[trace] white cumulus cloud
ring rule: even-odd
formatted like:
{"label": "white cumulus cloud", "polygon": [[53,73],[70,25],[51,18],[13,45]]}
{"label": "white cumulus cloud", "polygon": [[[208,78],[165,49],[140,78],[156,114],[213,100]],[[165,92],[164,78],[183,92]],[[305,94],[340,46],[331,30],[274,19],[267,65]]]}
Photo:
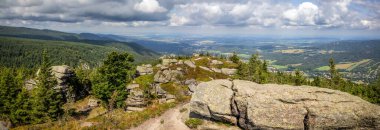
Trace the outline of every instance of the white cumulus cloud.
{"label": "white cumulus cloud", "polygon": [[139,3],[136,3],[134,7],[136,10],[147,13],[161,12],[165,12],[168,10],[163,7],[161,7],[157,0],[143,0]]}
{"label": "white cumulus cloud", "polygon": [[297,9],[290,9],[284,12],[283,15],[285,19],[289,20],[289,24],[292,25],[315,25],[318,18],[319,10],[318,6],[310,2],[304,2],[300,4]]}

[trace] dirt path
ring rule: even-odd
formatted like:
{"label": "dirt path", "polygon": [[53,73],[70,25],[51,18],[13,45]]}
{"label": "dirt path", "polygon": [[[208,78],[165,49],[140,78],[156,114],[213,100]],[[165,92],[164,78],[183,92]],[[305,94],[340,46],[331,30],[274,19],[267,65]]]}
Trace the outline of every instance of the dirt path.
{"label": "dirt path", "polygon": [[159,117],[153,118],[146,121],[144,123],[137,127],[130,129],[133,130],[190,130],[181,120],[182,112],[181,114],[180,109],[184,106],[183,104],[171,109],[170,109],[163,114]]}

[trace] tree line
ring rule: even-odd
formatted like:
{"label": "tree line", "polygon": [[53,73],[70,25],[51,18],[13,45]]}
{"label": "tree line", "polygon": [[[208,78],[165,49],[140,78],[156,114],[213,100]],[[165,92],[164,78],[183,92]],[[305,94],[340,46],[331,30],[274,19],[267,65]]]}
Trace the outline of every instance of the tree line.
{"label": "tree line", "polygon": [[[56,121],[65,117],[66,116],[71,116],[72,112],[62,108],[64,104],[67,100],[62,92],[61,88],[56,87],[57,83],[56,79],[52,73],[51,66],[52,62],[48,56],[46,49],[42,54],[41,65],[39,66],[39,70],[35,78],[37,82],[36,86],[31,90],[27,90],[24,86],[25,80],[33,77],[33,73],[32,70],[21,68],[0,67],[0,120],[10,122],[15,126],[30,124],[35,124]],[[74,81],[70,81],[69,90],[72,90],[77,93],[86,86],[90,86],[90,93],[102,101],[103,106],[109,110],[116,108],[122,108],[126,105],[124,102],[128,94],[125,90],[125,86],[131,81],[136,69],[133,64],[134,59],[133,56],[128,53],[124,53],[112,52],[98,69],[88,70],[79,67],[75,69]]]}

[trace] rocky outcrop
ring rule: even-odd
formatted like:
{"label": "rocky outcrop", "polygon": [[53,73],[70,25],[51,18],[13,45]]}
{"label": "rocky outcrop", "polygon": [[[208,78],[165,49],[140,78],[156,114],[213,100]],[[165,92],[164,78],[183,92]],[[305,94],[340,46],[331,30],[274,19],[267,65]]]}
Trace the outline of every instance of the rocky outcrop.
{"label": "rocky outcrop", "polygon": [[34,89],[35,88],[37,84],[36,80],[32,79],[28,79],[30,80],[26,80],[24,84],[24,85],[27,91],[28,90],[29,91]]}
{"label": "rocky outcrop", "polygon": [[80,86],[78,83],[76,76],[73,69],[70,67],[66,65],[62,65],[58,66],[53,66],[51,67],[52,75],[55,76],[56,80],[57,80],[57,84],[54,88],[58,90],[58,89],[61,90],[65,97],[66,101],[70,101],[68,102],[74,101],[81,98],[82,97],[86,96],[90,90],[90,86],[84,85],[85,86]]}
{"label": "rocky outcrop", "polygon": [[222,65],[224,63],[222,61],[214,60],[212,60],[210,64],[213,65]]}
{"label": "rocky outcrop", "polygon": [[182,60],[180,60],[175,64],[179,65],[183,65],[184,63],[184,61]]}
{"label": "rocky outcrop", "polygon": [[170,94],[161,88],[160,84],[156,84],[152,85],[153,89],[152,87],[151,94],[153,95],[157,95],[155,96],[159,99],[159,103],[161,103],[174,102],[176,98],[175,97],[175,96]]}
{"label": "rocky outcrop", "polygon": [[[87,96],[90,90],[90,85],[88,84],[80,84],[72,68],[66,65],[62,65],[58,66],[52,66],[51,68],[51,72],[52,76],[54,76],[58,84],[53,88],[57,90],[57,91],[61,91],[66,101],[70,101],[68,102],[74,101],[83,97]],[[24,86],[27,90],[32,90],[37,86],[38,80],[34,79],[29,79],[25,81]],[[40,72],[40,70],[38,70],[36,74],[38,76]]]}
{"label": "rocky outcrop", "polygon": [[187,85],[189,89],[190,92],[194,92],[196,88],[195,88],[198,84],[198,82],[194,79],[188,79],[190,80],[185,80],[184,85]]}
{"label": "rocky outcrop", "polygon": [[11,128],[11,123],[3,121],[0,121],[0,130],[9,130],[10,126]]}
{"label": "rocky outcrop", "polygon": [[95,108],[93,107],[98,107],[99,105],[99,103],[100,101],[96,99],[92,99],[92,98],[88,100],[88,104],[86,104],[90,107]]}
{"label": "rocky outcrop", "polygon": [[221,71],[223,74],[228,75],[230,76],[235,74],[237,70],[238,69],[236,69],[222,68]]}
{"label": "rocky outcrop", "polygon": [[195,88],[195,92],[192,96],[190,104],[192,114],[195,116],[199,115],[203,117],[217,120],[221,121],[225,121],[233,123],[236,123],[236,118],[233,114],[231,109],[232,99],[233,97],[232,84],[233,83],[228,80],[213,80],[213,81],[201,83]]}
{"label": "rocky outcrop", "polygon": [[75,101],[77,95],[76,94],[74,91],[70,91],[69,84],[70,86],[70,80],[73,76],[74,78],[74,72],[69,66],[65,65],[61,65],[59,66],[52,66],[51,69],[52,75],[55,76],[56,80],[57,80],[57,84],[54,88],[58,90],[61,90],[64,95],[65,99],[68,101]]}
{"label": "rocky outcrop", "polygon": [[144,64],[140,66],[138,66],[136,67],[137,75],[140,75],[138,76],[144,75],[153,74],[153,68],[151,64],[145,64],[147,65]]}
{"label": "rocky outcrop", "polygon": [[222,70],[217,68],[211,68],[211,70],[217,73],[222,73]]}
{"label": "rocky outcrop", "polygon": [[191,68],[196,68],[196,65],[194,64],[195,63],[189,60],[185,60],[184,63],[186,65],[190,67]]}
{"label": "rocky outcrop", "polygon": [[183,76],[183,72],[179,70],[172,70],[166,67],[167,68],[161,68],[161,70],[157,72],[154,76],[154,81],[158,83],[165,83],[173,81],[173,82],[177,82],[179,77]]}
{"label": "rocky outcrop", "polygon": [[172,64],[174,64],[178,62],[177,59],[162,59],[162,65],[166,66]]}
{"label": "rocky outcrop", "polygon": [[51,67],[52,73],[56,78],[58,83],[56,87],[58,89],[62,89],[64,90],[68,88],[69,83],[69,79],[74,76],[74,72],[69,66],[65,65],[60,65],[62,66],[53,66]]}
{"label": "rocky outcrop", "polygon": [[125,102],[126,104],[126,111],[130,112],[135,111],[140,111],[144,110],[147,105],[147,102],[144,97],[143,91],[140,89],[138,84],[131,84],[127,86],[127,90],[129,94],[128,97]]}
{"label": "rocky outcrop", "polygon": [[306,86],[295,86],[285,85],[267,84],[263,85],[248,81],[238,80],[231,81],[225,80],[216,80],[199,84],[196,88],[190,103],[190,107],[191,115],[220,121],[224,121],[232,123],[237,123],[242,129],[380,129],[380,107],[363,100],[358,97],[339,91],[322,88]]}
{"label": "rocky outcrop", "polygon": [[199,68],[206,71],[213,72],[212,70],[207,67],[201,66],[199,66]]}

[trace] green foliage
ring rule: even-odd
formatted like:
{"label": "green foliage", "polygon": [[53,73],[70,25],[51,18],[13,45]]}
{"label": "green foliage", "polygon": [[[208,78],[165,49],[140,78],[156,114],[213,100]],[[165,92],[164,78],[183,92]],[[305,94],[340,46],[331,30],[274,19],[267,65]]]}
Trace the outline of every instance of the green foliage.
{"label": "green foliage", "polygon": [[100,64],[102,59],[106,58],[107,54],[114,51],[120,52],[127,51],[135,56],[136,62],[151,61],[149,59],[154,59],[157,54],[154,52],[146,49],[134,43],[97,43],[77,42],[64,41],[44,40],[26,39],[22,38],[0,37],[0,65],[8,67],[18,67],[37,68],[41,64],[42,54],[41,50],[45,49],[49,51],[48,55],[53,65],[60,65],[64,64],[70,66],[77,66],[83,63],[88,63],[89,66],[94,67],[98,67]]}
{"label": "green foliage", "polygon": [[166,83],[162,84],[161,83],[161,88],[170,94],[174,95],[175,96],[177,101],[181,102],[186,101],[188,101],[190,97],[186,96],[185,94],[186,90],[187,92],[188,90],[187,86],[179,85],[175,83],[171,82]]}
{"label": "green foliage", "polygon": [[150,92],[150,88],[151,90],[150,86],[154,81],[153,75],[151,74],[149,75],[144,75],[137,77],[134,81],[138,84],[140,85],[140,89],[142,89],[144,93],[144,97],[149,98],[153,98]]}
{"label": "green foliage", "polygon": [[302,74],[299,69],[296,69],[295,74],[295,85],[298,86],[302,85],[304,81],[303,75]]}
{"label": "green foliage", "polygon": [[16,106],[15,103],[18,100],[16,99],[19,95],[19,94],[22,90],[22,74],[19,73],[21,72],[15,72],[15,69],[3,68],[0,67],[0,119],[9,120],[11,120],[11,122],[17,122],[16,120],[12,119],[11,115],[14,115],[19,106]]}
{"label": "green foliage", "polygon": [[320,77],[314,77],[314,80],[312,81],[312,85],[315,86],[321,87],[321,82],[322,82]]}
{"label": "green foliage", "polygon": [[253,81],[259,83],[267,83],[270,77],[270,75],[267,70],[267,63],[266,61],[262,62],[262,61],[258,59],[258,54],[255,54],[250,58],[248,63],[241,63],[243,62],[238,63],[237,72],[235,76],[236,78]]}
{"label": "green foliage", "polygon": [[333,86],[338,86],[341,81],[341,80],[340,76],[341,77],[338,71],[336,70],[334,60],[335,59],[331,58],[329,60],[329,65],[330,71],[329,69],[331,82],[330,85]]}
{"label": "green foliage", "polygon": [[261,62],[258,58],[258,54],[255,54],[250,58],[248,63],[240,63],[237,69],[238,69],[237,73],[235,76],[235,78],[246,80],[248,80],[259,83],[268,83],[287,84],[298,85],[296,86],[303,85],[309,85],[326,88],[338,90],[352,94],[360,97],[370,102],[380,104],[380,80],[370,85],[358,84],[343,80],[338,72],[335,68],[335,64],[333,59],[329,60],[330,75],[330,79],[319,77],[314,77],[314,80],[311,82],[306,79],[297,68],[294,75],[285,73],[279,71],[276,73],[271,73],[267,72],[265,66],[267,66],[265,61]]}
{"label": "green foliage", "polygon": [[55,78],[52,74],[51,67],[51,63],[48,58],[46,50],[44,50],[43,53],[40,70],[39,71],[37,79],[38,80],[37,84],[36,89],[32,90],[34,91],[33,104],[32,115],[33,123],[41,123],[50,120],[54,121],[58,119],[63,113],[63,109],[61,108],[64,102],[63,96],[60,92],[61,90],[54,88],[57,84],[57,82]]}
{"label": "green foliage", "polygon": [[237,71],[235,77],[236,78],[240,79],[244,79],[247,80],[247,77],[250,75],[249,72],[248,64],[246,64],[241,62],[238,64]]}
{"label": "green foliage", "polygon": [[188,67],[185,71],[186,75],[184,75],[185,77],[183,78],[188,79],[196,79],[198,81],[209,81],[211,80],[210,77],[214,79],[223,79],[228,78],[228,76],[221,73],[210,72],[202,69],[197,66],[195,69],[191,68]]}
{"label": "green foliage", "polygon": [[203,120],[196,118],[190,118],[186,120],[185,123],[188,127],[193,129],[198,127],[198,126],[203,124]]}
{"label": "green foliage", "polygon": [[236,64],[240,62],[240,59],[236,53],[237,52],[233,52],[232,56],[229,58],[233,63],[237,63]]}
{"label": "green foliage", "polygon": [[[132,63],[134,60],[132,56],[128,53],[123,53],[111,52],[108,56],[101,67],[97,71],[94,76],[92,86],[93,84],[93,94],[99,99],[101,99],[104,106],[110,109],[114,107],[120,108],[125,106],[124,101],[127,96],[127,92],[125,90],[126,85],[131,81],[132,81],[132,77],[135,73],[135,68]],[[111,98],[114,93],[117,93],[115,100],[115,104],[109,107]]]}

